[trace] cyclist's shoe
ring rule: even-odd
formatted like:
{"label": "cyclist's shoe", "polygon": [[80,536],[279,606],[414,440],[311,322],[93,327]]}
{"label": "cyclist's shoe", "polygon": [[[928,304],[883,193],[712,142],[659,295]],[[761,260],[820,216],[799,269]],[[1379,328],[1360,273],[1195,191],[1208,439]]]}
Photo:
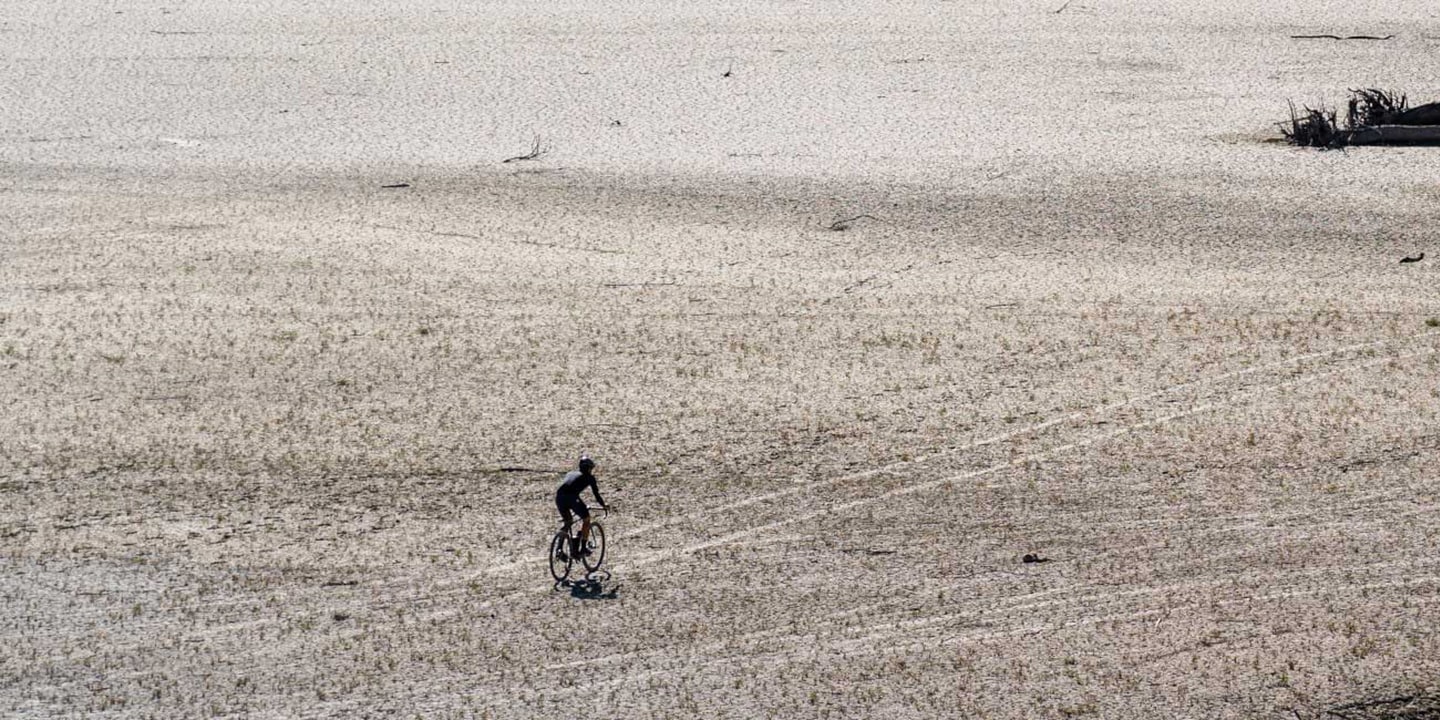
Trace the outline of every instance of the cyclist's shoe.
{"label": "cyclist's shoe", "polygon": [[592,554],[591,550],[587,547],[581,547],[577,553],[577,557],[586,557]]}

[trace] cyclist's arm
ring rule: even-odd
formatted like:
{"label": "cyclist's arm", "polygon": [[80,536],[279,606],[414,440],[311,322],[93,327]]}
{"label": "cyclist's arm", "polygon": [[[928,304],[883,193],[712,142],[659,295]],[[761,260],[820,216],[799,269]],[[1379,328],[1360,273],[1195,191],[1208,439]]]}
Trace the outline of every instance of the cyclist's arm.
{"label": "cyclist's arm", "polygon": [[603,508],[607,507],[607,503],[603,500],[598,487],[598,483],[592,483],[591,488],[592,492],[600,506]]}

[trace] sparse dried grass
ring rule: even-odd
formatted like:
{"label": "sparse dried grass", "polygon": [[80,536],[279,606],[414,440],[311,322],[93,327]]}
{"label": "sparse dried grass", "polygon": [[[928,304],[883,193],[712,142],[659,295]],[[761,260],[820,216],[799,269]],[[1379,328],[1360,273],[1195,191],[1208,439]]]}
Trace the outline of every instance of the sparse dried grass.
{"label": "sparse dried grass", "polygon": [[[498,178],[421,178],[428,192],[371,204],[340,181],[318,181],[291,197],[215,200],[180,184],[156,200],[78,193],[43,230],[25,230],[0,265],[0,370],[15,392],[0,426],[3,548],[0,630],[19,663],[3,665],[0,704],[23,715],[416,715],[435,717],[590,715],[1124,717],[1319,712],[1380,683],[1434,676],[1435,486],[1428,474],[1437,430],[1430,296],[1419,273],[1332,274],[1357,262],[1352,238],[1317,239],[1303,268],[1272,243],[1323,223],[1221,198],[1228,223],[1180,237],[1160,214],[1099,218],[1005,196],[957,221],[944,204],[893,206],[863,233],[829,233],[826,208],[797,223],[793,197],[821,206],[836,188],[749,194]],[[501,466],[562,467],[580,446],[597,452],[613,518],[616,600],[586,600],[551,591],[539,560],[550,522],[551,477],[497,472]],[[1149,243],[1116,252],[1071,229],[1088,222]],[[481,214],[455,198],[489,197]],[[879,206],[857,188],[854,207]],[[79,218],[113,218],[87,230]]]}

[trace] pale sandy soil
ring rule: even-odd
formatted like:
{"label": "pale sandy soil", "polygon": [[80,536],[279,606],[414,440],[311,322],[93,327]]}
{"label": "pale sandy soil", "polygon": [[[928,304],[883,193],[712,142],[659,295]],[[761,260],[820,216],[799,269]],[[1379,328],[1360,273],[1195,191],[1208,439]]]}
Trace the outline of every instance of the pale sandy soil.
{"label": "pale sandy soil", "polygon": [[[1329,10],[1257,2],[1220,9],[1161,4],[1062,3],[768,3],[722,8],[514,2],[463,11],[450,3],[286,3],[96,4],[21,1],[0,10],[0,715],[35,717],[1215,717],[1314,718],[1353,702],[1440,695],[1440,481],[1440,306],[1434,262],[1396,263],[1433,245],[1440,206],[1440,152],[1418,148],[1316,153],[1266,143],[1287,101],[1335,100],[1362,83],[1439,95],[1440,18],[1428,3],[1362,3]],[[612,543],[611,573],[597,593],[553,587],[543,563],[554,482],[581,449],[599,457]],[[1384,43],[1295,41],[1305,32],[1396,34]],[[1326,717],[1400,717],[1397,702]],[[507,165],[539,136],[548,153]]]}

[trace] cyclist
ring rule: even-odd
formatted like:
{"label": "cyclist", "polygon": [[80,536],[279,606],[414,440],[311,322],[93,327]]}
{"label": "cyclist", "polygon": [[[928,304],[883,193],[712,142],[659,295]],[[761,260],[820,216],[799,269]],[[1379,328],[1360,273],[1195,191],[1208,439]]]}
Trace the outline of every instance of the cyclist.
{"label": "cyclist", "polygon": [[580,493],[588,487],[602,508],[608,508],[599,491],[594,474],[595,462],[588,454],[580,457],[578,464],[578,470],[567,473],[556,492],[555,499],[556,505],[563,521],[568,527],[573,521],[573,516],[578,515],[583,522],[576,545],[570,549],[573,557],[580,557],[591,553],[586,546],[591,528],[591,521],[588,507],[580,497]]}

